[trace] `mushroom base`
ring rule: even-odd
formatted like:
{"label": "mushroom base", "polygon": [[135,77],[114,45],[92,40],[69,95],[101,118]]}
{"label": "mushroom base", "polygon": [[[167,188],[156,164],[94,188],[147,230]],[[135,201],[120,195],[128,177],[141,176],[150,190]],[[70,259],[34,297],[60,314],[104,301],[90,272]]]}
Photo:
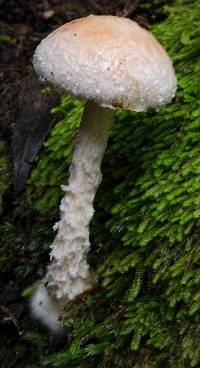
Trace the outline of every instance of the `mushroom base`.
{"label": "mushroom base", "polygon": [[55,333],[60,335],[64,333],[64,329],[59,320],[59,316],[63,306],[59,301],[54,299],[48,292],[47,288],[41,283],[38,287],[36,291],[31,300],[31,308],[32,316],[37,319]]}
{"label": "mushroom base", "polygon": [[[47,316],[51,310],[58,322],[59,312],[64,304],[73,299],[78,295],[92,287],[88,264],[86,259],[87,253],[90,247],[89,236],[89,224],[94,214],[93,203],[94,198],[102,177],[101,172],[101,163],[106,147],[110,129],[112,123],[114,111],[110,109],[101,107],[93,102],[87,102],[77,139],[70,169],[69,181],[67,186],[61,186],[65,193],[60,206],[60,214],[61,218],[59,222],[55,224],[54,229],[58,231],[51,248],[52,248],[50,255],[51,262],[48,267],[48,272],[43,282],[43,286],[40,286],[40,292],[37,290],[35,295],[32,300],[32,309],[38,312],[33,314],[45,323],[47,326],[54,330],[58,328],[52,328]],[[39,308],[42,301],[44,308]],[[44,296],[45,301],[41,300]]]}

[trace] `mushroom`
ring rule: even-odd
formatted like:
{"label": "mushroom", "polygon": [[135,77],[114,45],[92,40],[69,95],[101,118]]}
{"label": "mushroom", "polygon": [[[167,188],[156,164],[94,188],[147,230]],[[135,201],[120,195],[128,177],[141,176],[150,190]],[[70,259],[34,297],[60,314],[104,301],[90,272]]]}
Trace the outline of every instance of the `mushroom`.
{"label": "mushroom", "polygon": [[64,193],[60,207],[60,220],[53,228],[58,231],[52,245],[50,256],[51,260],[46,276],[39,284],[32,298],[31,305],[33,315],[55,332],[59,332],[62,328],[58,318],[60,312],[66,303],[92,287],[89,269],[86,258],[90,246],[89,237],[89,224],[94,214],[93,203],[94,197],[101,180],[101,164],[106,147],[115,109],[124,108],[138,112],[145,111],[150,107],[158,108],[171,101],[176,91],[176,79],[171,60],[165,51],[152,34],[140,27],[137,23],[125,18],[114,16],[95,16],[91,15],[66,24],[57,29],[46,37],[37,48],[34,57],[34,66],[40,77],[67,91],[74,97],[87,100],[71,163],[69,181],[67,186],[61,186]]}

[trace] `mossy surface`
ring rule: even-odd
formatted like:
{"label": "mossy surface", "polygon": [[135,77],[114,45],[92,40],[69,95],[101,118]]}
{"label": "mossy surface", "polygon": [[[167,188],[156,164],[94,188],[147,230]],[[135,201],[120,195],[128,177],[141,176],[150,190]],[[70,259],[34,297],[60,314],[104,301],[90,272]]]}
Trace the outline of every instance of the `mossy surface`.
{"label": "mossy surface", "polygon": [[61,190],[60,185],[67,182],[68,174],[68,169],[74,145],[74,139],[80,123],[81,116],[83,112],[83,104],[79,101],[74,101],[68,96],[63,96],[59,107],[52,109],[52,114],[56,113],[60,114],[61,118],[52,131],[49,138],[44,144],[44,148],[36,168],[32,171],[32,175],[28,181],[27,196],[27,201],[32,208],[42,213],[48,214],[51,213],[57,213],[61,195]]}
{"label": "mossy surface", "polygon": [[[91,293],[81,296],[67,309],[65,321],[68,333],[68,340],[62,352],[57,351],[52,355],[41,344],[39,335],[24,335],[23,339],[32,344],[39,357],[38,366],[54,367],[99,368],[157,368],[162,367],[181,368],[200,367],[200,322],[199,318],[200,302],[200,246],[200,75],[200,1],[177,0],[173,7],[166,7],[167,19],[161,23],[153,26],[152,31],[168,51],[174,61],[178,82],[178,91],[175,100],[161,112],[150,112],[146,114],[136,114],[121,110],[116,113],[115,122],[103,164],[103,181],[98,191],[95,203],[95,215],[91,225],[91,236],[92,248],[88,258],[94,271],[98,276],[97,285]],[[39,212],[51,214],[58,212],[58,206],[61,195],[60,184],[67,181],[67,170],[70,160],[73,144],[83,107],[80,102],[74,102],[68,97],[64,97],[59,108],[63,118],[54,128],[45,145],[43,152],[29,181],[27,196],[30,205]]]}

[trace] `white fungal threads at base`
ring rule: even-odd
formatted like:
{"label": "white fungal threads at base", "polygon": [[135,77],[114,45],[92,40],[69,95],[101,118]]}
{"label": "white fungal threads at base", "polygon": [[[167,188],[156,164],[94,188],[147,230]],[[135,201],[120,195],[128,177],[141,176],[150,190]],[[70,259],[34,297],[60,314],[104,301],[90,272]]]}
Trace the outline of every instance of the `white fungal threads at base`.
{"label": "white fungal threads at base", "polygon": [[[70,300],[74,299],[77,295],[92,287],[89,276],[89,267],[86,260],[86,256],[90,246],[89,237],[89,223],[93,216],[93,201],[98,187],[101,181],[101,171],[100,167],[106,146],[113,117],[114,110],[100,107],[93,102],[87,102],[77,141],[70,168],[70,174],[68,186],[62,186],[65,193],[60,205],[61,219],[54,227],[58,232],[51,247],[52,249],[50,256],[51,260],[44,282],[43,290],[37,291],[32,301],[33,314],[51,328],[55,331],[55,329],[50,326],[55,324],[55,318],[58,318],[59,309]],[[53,298],[48,310],[46,306],[51,297]],[[52,314],[52,318],[49,317],[49,310]],[[38,304],[37,308],[34,304]]]}
{"label": "white fungal threads at base", "polygon": [[31,308],[33,317],[37,318],[38,319],[44,324],[50,328],[55,333],[59,334],[63,332],[63,328],[60,323],[58,317],[59,319],[59,315],[61,307],[48,293],[47,289],[44,285],[40,284],[37,289],[31,300]]}

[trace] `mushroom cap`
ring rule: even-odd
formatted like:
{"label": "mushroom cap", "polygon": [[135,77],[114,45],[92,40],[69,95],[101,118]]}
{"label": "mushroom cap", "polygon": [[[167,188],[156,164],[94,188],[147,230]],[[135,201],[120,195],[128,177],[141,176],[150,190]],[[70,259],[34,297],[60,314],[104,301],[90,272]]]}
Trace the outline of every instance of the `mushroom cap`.
{"label": "mushroom cap", "polygon": [[37,48],[34,57],[34,66],[41,79],[46,80],[66,90],[75,97],[92,100],[104,107],[117,108],[125,108],[136,111],[144,111],[151,106],[157,108],[171,101],[176,91],[176,79],[171,60],[163,48],[151,33],[142,28],[136,23],[126,18],[114,16],[95,16],[91,15],[65,24],[57,29],[46,37]]}

